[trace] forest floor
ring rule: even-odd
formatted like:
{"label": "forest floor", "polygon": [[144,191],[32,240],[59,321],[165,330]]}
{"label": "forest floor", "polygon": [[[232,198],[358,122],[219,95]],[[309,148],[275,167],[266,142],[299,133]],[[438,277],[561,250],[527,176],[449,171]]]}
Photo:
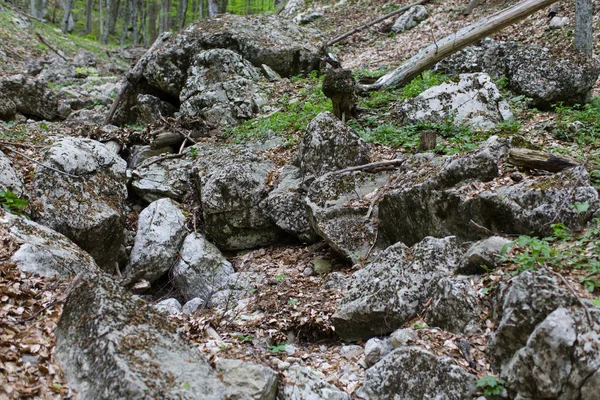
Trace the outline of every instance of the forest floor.
{"label": "forest floor", "polygon": [[[179,315],[169,317],[180,322],[183,331],[213,360],[217,357],[248,359],[281,370],[288,363],[298,360],[312,368],[327,381],[354,395],[364,379],[363,343],[344,343],[337,339],[330,319],[342,294],[335,286],[335,277],[346,278],[365,265],[351,265],[322,244],[307,246],[297,244],[248,251],[227,255],[237,271],[263,272],[267,279],[257,283],[253,295],[234,309],[221,312],[203,311],[191,316]],[[54,329],[60,317],[64,291],[69,282],[61,278],[42,278],[18,271],[9,261],[16,245],[8,237],[0,235],[0,400],[18,398],[76,398],[53,359]],[[484,2],[466,17],[461,14],[469,1],[433,0],[427,7],[431,17],[413,30],[397,35],[389,34],[390,20],[372,27],[332,47],[331,51],[339,56],[344,67],[353,69],[358,77],[380,75],[392,69],[427,45],[483,17],[516,2]],[[12,18],[8,20],[0,19],[0,50],[9,56],[0,69],[0,76],[16,73],[23,69],[28,59],[50,57],[52,53],[33,33],[38,31],[54,47],[73,57],[78,47],[85,47],[99,56],[102,74],[118,76],[126,71],[130,60],[111,61],[122,51],[64,35],[43,24],[20,16],[29,27],[23,28]],[[515,130],[537,146],[586,158],[600,147],[579,140],[559,141],[548,126],[560,128],[573,121],[588,118],[594,132],[600,135],[600,109],[581,110],[572,108],[548,112],[531,111],[517,98],[512,101],[519,124],[508,129]],[[490,317],[490,310],[484,308],[480,321],[481,332],[468,337],[477,369],[471,368],[456,345],[459,336],[428,327],[419,316],[405,326],[418,330],[418,343],[436,354],[452,356],[461,366],[482,378],[492,373],[484,351],[488,337],[495,327]],[[576,263],[587,263],[598,254],[597,229],[593,227],[583,243],[579,233],[562,239],[543,242],[554,250],[547,263],[559,267],[572,287],[583,297],[598,296],[597,285],[583,280],[590,275]],[[331,2],[314,0],[312,6],[331,5],[314,24],[330,39],[392,10],[390,2],[382,0]],[[570,17],[571,25],[563,30],[549,30],[547,11],[541,11],[493,36],[497,39],[541,44],[558,52],[572,44],[573,3],[563,3],[558,15]],[[379,159],[391,157],[395,152],[414,152],[414,138],[404,131],[406,142],[391,141],[370,133],[375,132],[374,124],[389,126],[389,96],[373,95],[360,101],[365,108],[371,107],[370,122],[358,121],[356,127],[372,144]],[[286,80],[272,88],[272,108],[264,111],[267,115],[277,108],[286,94],[295,93],[301,104],[309,105],[306,115],[293,115],[293,119],[308,120],[327,105],[319,92],[319,77]],[[38,122],[21,125],[0,124],[0,141],[20,142],[24,152],[34,158],[40,156],[33,140],[50,132],[61,133],[67,129],[59,123],[42,126]],[[522,263],[508,261],[504,267],[488,274],[477,283],[481,293],[489,293],[489,299],[499,281],[508,279],[523,267]],[[448,139],[444,149],[449,153],[471,150],[487,137],[467,131],[458,139]],[[289,124],[289,146],[269,155],[279,166],[290,159],[303,129]],[[328,274],[306,276],[304,272],[317,257],[329,261],[332,267]],[[262,120],[259,116],[250,130],[247,124],[230,134],[227,140],[242,141],[252,137]],[[575,244],[589,258],[572,263],[575,254],[569,253]],[[160,299],[175,295],[166,280]],[[16,157],[16,163],[24,169],[32,168],[26,159]],[[600,51],[600,33],[595,29],[595,53]],[[467,142],[466,135],[473,135],[478,139]],[[515,254],[525,254],[525,246]],[[594,94],[600,94],[598,85]]]}

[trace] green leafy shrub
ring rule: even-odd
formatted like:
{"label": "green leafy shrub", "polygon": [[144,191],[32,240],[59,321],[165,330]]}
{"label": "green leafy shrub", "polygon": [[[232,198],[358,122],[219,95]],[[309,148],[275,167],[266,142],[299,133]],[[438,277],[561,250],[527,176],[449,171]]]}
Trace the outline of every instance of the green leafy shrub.
{"label": "green leafy shrub", "polygon": [[28,201],[20,198],[10,190],[0,190],[0,207],[5,210],[14,214],[22,215],[24,208],[28,206]]}
{"label": "green leafy shrub", "polygon": [[408,84],[402,88],[402,99],[412,98],[417,96],[426,90],[432,87],[437,86],[449,81],[449,77],[443,74],[433,72],[429,70],[424,72],[420,75],[415,78]]}
{"label": "green leafy shrub", "polygon": [[476,384],[477,387],[483,389],[484,396],[488,397],[497,396],[501,395],[504,390],[505,381],[492,375],[487,376],[478,380]]}

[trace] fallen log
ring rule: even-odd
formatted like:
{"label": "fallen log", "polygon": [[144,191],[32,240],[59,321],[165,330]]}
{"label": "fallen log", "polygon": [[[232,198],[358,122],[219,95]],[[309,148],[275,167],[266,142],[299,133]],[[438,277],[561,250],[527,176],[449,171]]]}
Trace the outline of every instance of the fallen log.
{"label": "fallen log", "polygon": [[405,85],[422,72],[432,67],[441,60],[465,47],[525,18],[539,10],[551,5],[559,0],[526,0],[513,6],[487,17],[456,32],[430,45],[404,63],[399,67],[381,77],[373,85],[365,85],[361,87],[361,91],[371,91],[385,89],[392,87]]}
{"label": "fallen log", "polygon": [[335,38],[328,42],[327,41],[327,46],[331,46],[343,40],[348,37],[353,35],[369,27],[385,20],[399,14],[403,13],[408,10],[412,7],[417,5],[421,5],[426,3],[430,0],[420,0],[420,1],[407,5],[391,12],[374,20],[370,21],[365,24],[355,28],[350,31]]}
{"label": "fallen log", "polygon": [[127,91],[132,87],[138,84],[142,77],[143,73],[143,60],[157,48],[170,38],[172,35],[169,31],[159,36],[152,45],[136,63],[134,67],[127,73],[123,81],[121,88],[112,105],[104,121],[104,125],[108,125],[111,123],[117,108]]}
{"label": "fallen log", "polygon": [[512,148],[509,153],[508,162],[513,165],[519,167],[545,170],[551,172],[559,172],[567,168],[574,167],[580,165],[576,160],[562,156],[560,157],[553,154],[542,151],[534,150],[523,148]]}

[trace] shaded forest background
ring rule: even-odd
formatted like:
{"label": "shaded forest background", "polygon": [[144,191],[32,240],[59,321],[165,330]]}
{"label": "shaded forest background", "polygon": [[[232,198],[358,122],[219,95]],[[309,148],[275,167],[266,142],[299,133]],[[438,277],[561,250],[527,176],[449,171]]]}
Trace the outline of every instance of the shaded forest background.
{"label": "shaded forest background", "polygon": [[134,45],[149,46],[161,32],[178,30],[194,21],[226,12],[236,14],[252,14],[272,11],[284,0],[7,0],[7,2],[26,10],[34,18],[60,25],[60,29],[65,33],[72,33],[100,41],[105,44]]}

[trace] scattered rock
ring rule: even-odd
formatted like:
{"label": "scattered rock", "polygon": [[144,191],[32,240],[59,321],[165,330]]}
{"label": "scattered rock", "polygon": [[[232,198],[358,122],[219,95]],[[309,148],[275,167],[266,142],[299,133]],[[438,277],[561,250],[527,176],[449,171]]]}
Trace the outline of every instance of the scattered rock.
{"label": "scattered rock", "polygon": [[284,7],[279,14],[282,18],[286,18],[290,19],[297,15],[300,11],[304,9],[306,5],[305,0],[290,0],[285,3]]}
{"label": "scattered rock", "polygon": [[325,381],[314,373],[308,368],[296,364],[292,364],[284,373],[285,381],[280,386],[279,392],[282,400],[305,400],[309,399],[332,400],[350,400],[350,396]]}
{"label": "scattered rock", "polygon": [[530,335],[538,324],[557,308],[570,306],[576,304],[577,300],[569,291],[558,286],[554,279],[543,272],[523,272],[512,280],[510,284],[503,287],[495,302],[495,317],[499,320],[498,327],[488,343],[487,351],[493,364],[498,367],[510,359],[516,351],[525,345]]}
{"label": "scattered rock", "polygon": [[433,326],[441,328],[449,332],[460,334],[464,333],[465,329],[468,325],[476,316],[479,299],[478,295],[468,277],[445,277],[435,283],[435,288],[433,291],[432,302],[424,316],[425,320],[429,326]]}
{"label": "scattered rock", "polygon": [[569,25],[569,19],[568,17],[564,17],[554,16],[549,22],[548,24],[551,29],[561,29]]}
{"label": "scattered rock", "polygon": [[503,98],[496,86],[491,80],[489,75],[481,73],[461,74],[459,83],[450,82],[430,88],[414,98],[405,100],[399,107],[399,112],[404,123],[415,123],[419,121],[427,121],[440,123],[449,117],[453,117],[453,123],[457,125],[466,125],[478,129],[489,129],[501,122],[513,118],[509,105]]}
{"label": "scattered rock", "polygon": [[437,281],[441,278],[450,274],[455,268],[461,255],[455,237],[449,237],[442,239],[428,237],[410,249],[401,242],[389,247],[378,255],[375,261],[352,275],[351,281],[340,304],[332,318],[336,333],[344,340],[359,340],[391,332],[419,313],[431,295]]}
{"label": "scattered rock", "polygon": [[594,307],[590,311],[593,327],[587,320],[582,309],[558,308],[546,317],[535,329],[527,341],[526,346],[518,351],[503,370],[501,375],[513,398],[552,398],[569,400],[598,398],[597,378],[600,361],[600,334],[600,310]]}
{"label": "scattered rock", "polygon": [[185,235],[185,217],[175,202],[170,199],[161,199],[152,203],[140,213],[138,221],[138,228],[133,248],[131,252],[131,260],[124,273],[132,283],[141,279],[145,279],[151,282],[157,279],[170,269],[176,259]]}
{"label": "scattered rock", "polygon": [[385,355],[389,353],[392,349],[388,341],[377,338],[371,338],[366,342],[364,350],[365,357],[365,361],[369,367],[375,364],[381,360]]}
{"label": "scattered rock", "polygon": [[418,335],[414,330],[410,328],[404,329],[399,329],[395,331],[390,335],[389,340],[390,346],[394,349],[399,347],[406,346],[410,343],[418,339]]}
{"label": "scattered rock", "polygon": [[300,169],[302,176],[311,175],[320,176],[326,173],[352,166],[368,164],[370,155],[370,148],[351,129],[329,112],[323,112],[310,122],[298,150],[295,163]]}
{"label": "scattered rock", "polygon": [[500,262],[501,251],[510,241],[502,237],[496,236],[491,237],[475,243],[469,249],[462,259],[456,272],[459,274],[482,274],[489,270],[496,268]]}
{"label": "scattered rock", "polygon": [[10,260],[15,263],[21,270],[45,276],[55,275],[72,277],[81,272],[96,272],[100,270],[91,256],[82,250],[61,234],[21,216],[16,215],[0,210],[0,231],[16,240],[19,247]]}
{"label": "scattered rock", "polygon": [[143,124],[150,124],[164,117],[170,117],[175,113],[176,109],[170,102],[163,101],[156,97],[148,94],[140,94],[137,98],[137,107],[131,112],[137,112],[137,122]]}
{"label": "scattered rock", "polygon": [[218,378],[208,362],[197,350],[194,344],[177,334],[175,327],[169,324],[165,317],[124,291],[118,283],[106,275],[84,275],[73,283],[56,330],[56,344],[54,356],[61,367],[70,386],[77,390],[81,398],[96,399],[141,399],[146,398],[224,400],[225,387]]}
{"label": "scattered rock", "polygon": [[118,156],[112,153],[102,143],[88,139],[68,137],[55,137],[51,146],[44,156],[44,163],[58,170],[79,177],[72,177],[41,166],[36,166],[34,182],[36,201],[40,211],[37,221],[65,235],[91,255],[102,269],[110,273],[114,272],[120,249],[124,241],[124,218],[122,214],[127,196],[125,171],[127,163]]}
{"label": "scattered rock", "polygon": [[90,67],[96,67],[97,61],[95,54],[93,52],[82,49],[78,49],[77,53],[73,59],[73,63],[78,66],[83,68]]}
{"label": "scattered rock", "polygon": [[[48,120],[52,120],[58,115],[58,103],[54,95],[45,84],[23,75],[13,75],[0,80],[0,92],[14,102],[17,111],[27,116],[31,116]],[[8,111],[11,111],[10,103],[3,102]]]}
{"label": "scattered rock", "polygon": [[357,391],[357,396],[364,399],[388,399],[395,398],[400,392],[405,400],[437,399],[460,400],[469,398],[475,388],[476,377],[463,369],[452,359],[448,357],[437,357],[433,354],[423,349],[416,347],[402,347],[391,352],[376,364],[367,370],[367,377],[364,385]]}
{"label": "scattered rock", "polygon": [[[157,162],[151,156],[146,163],[142,162],[134,172],[134,177],[132,181],[132,186],[137,194],[143,199],[149,203],[167,197],[180,202],[186,194],[193,190],[193,186],[190,183],[190,176],[192,167],[194,163],[193,160],[184,157],[180,158],[167,159]],[[137,158],[137,162],[153,152],[149,150],[144,154],[136,153]]]}
{"label": "scattered rock", "polygon": [[128,161],[128,168],[135,169],[142,166],[145,160],[147,160],[153,157],[162,155],[166,153],[173,153],[173,149],[169,146],[156,149],[153,148],[149,145],[135,145],[131,147],[130,155]]}
{"label": "scattered rock", "polygon": [[391,30],[396,33],[401,33],[409,30],[415,27],[420,23],[428,18],[429,14],[424,6],[421,5],[417,5],[410,8],[410,9],[399,16],[392,27]]}
{"label": "scattered rock", "polygon": [[173,298],[169,298],[161,301],[153,307],[160,312],[163,312],[169,314],[178,314],[182,312],[182,307],[179,301]]}
{"label": "scattered rock", "polygon": [[195,298],[201,298],[205,304],[208,304],[213,293],[224,287],[230,275],[235,272],[232,266],[215,246],[209,242],[200,234],[196,233],[192,233],[186,237],[180,251],[179,257],[171,272],[173,285],[178,289],[186,301]]}
{"label": "scattered rock", "polygon": [[323,13],[315,10],[306,10],[308,11],[298,14],[295,18],[294,16],[293,21],[301,25],[305,25],[313,22],[317,20],[318,19],[323,17]]}
{"label": "scattered rock", "polygon": [[205,307],[206,303],[203,299],[199,298],[193,298],[185,303],[182,308],[182,312],[185,314],[193,314],[198,310]]}
{"label": "scattered rock", "polygon": [[5,121],[10,121],[14,119],[17,111],[17,107],[15,103],[7,96],[0,92],[0,120]]}
{"label": "scattered rock", "polygon": [[226,399],[247,400],[275,400],[278,381],[278,374],[273,370],[267,367],[239,360],[227,359],[220,358],[216,361],[215,365],[217,373],[223,376],[222,382],[225,386],[226,390],[224,394]]}
{"label": "scattered rock", "polygon": [[10,158],[4,153],[0,150],[0,170],[2,173],[0,176],[0,190],[9,190],[19,197],[24,194],[23,187],[23,183],[21,175],[12,167],[12,163]]}

